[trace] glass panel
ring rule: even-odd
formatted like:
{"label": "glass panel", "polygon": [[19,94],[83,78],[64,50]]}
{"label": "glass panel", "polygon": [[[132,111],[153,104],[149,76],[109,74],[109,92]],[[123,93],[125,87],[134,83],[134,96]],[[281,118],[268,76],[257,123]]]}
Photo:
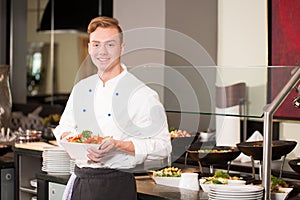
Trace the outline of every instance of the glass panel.
{"label": "glass panel", "polygon": [[[280,66],[178,66],[174,67],[162,66],[145,66],[132,68],[129,70],[149,86],[158,91],[160,97],[168,113],[178,113],[210,115],[243,116],[254,118],[261,118],[263,114],[263,107],[268,103],[268,94],[271,94],[268,88],[268,81],[270,74],[274,75],[272,85],[275,79],[279,84],[276,91],[272,88],[272,96],[276,96],[288,81],[294,67]],[[282,80],[280,75],[289,77]],[[284,68],[285,74],[281,74]]]}

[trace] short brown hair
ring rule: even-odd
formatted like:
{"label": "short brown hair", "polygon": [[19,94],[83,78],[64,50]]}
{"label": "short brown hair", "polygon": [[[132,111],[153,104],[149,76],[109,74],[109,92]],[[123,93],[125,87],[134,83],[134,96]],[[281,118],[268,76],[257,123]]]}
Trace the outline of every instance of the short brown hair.
{"label": "short brown hair", "polygon": [[87,33],[90,34],[95,31],[98,27],[105,28],[117,28],[120,35],[121,43],[123,40],[123,32],[120,26],[119,25],[119,21],[117,19],[110,17],[104,16],[100,16],[91,20],[89,24],[87,29]]}

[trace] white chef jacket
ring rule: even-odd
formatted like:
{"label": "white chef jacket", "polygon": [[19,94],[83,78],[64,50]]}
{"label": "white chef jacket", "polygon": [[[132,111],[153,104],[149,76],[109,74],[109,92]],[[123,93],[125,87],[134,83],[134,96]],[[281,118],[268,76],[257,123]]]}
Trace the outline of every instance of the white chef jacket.
{"label": "white chef jacket", "polygon": [[[79,134],[84,130],[91,130],[103,136],[112,136],[115,140],[132,141],[134,145],[135,151],[134,155],[119,151],[117,151],[105,157],[98,163],[90,162],[86,160],[76,160],[76,164],[80,167],[106,167],[118,169],[127,169],[134,168],[137,164],[141,164],[146,160],[156,160],[166,158],[172,150],[167,122],[164,108],[160,102],[157,93],[141,82],[126,70],[126,66],[122,64],[123,72],[104,84],[97,74],[93,75],[82,80],[75,85],[69,98],[59,124],[54,131],[58,144],[60,141],[60,137],[63,132],[71,131],[73,135]],[[85,116],[88,112],[89,115]]]}

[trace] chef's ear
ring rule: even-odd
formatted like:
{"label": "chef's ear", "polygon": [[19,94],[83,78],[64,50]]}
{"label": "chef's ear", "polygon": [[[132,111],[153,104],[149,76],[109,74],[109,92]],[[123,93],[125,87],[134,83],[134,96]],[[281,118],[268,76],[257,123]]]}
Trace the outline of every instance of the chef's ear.
{"label": "chef's ear", "polygon": [[92,44],[88,43],[88,54],[91,54],[91,45]]}
{"label": "chef's ear", "polygon": [[121,56],[123,53],[125,48],[125,44],[124,41],[121,45]]}

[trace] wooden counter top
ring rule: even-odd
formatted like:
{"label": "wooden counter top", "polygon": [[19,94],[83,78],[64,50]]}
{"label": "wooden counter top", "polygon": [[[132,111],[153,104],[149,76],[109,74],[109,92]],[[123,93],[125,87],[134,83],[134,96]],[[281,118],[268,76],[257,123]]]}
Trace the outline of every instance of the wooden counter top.
{"label": "wooden counter top", "polygon": [[44,142],[31,142],[27,143],[17,143],[15,144],[15,148],[29,149],[30,150],[43,151],[43,148],[46,147],[55,147],[55,145],[52,145],[48,143]]}

